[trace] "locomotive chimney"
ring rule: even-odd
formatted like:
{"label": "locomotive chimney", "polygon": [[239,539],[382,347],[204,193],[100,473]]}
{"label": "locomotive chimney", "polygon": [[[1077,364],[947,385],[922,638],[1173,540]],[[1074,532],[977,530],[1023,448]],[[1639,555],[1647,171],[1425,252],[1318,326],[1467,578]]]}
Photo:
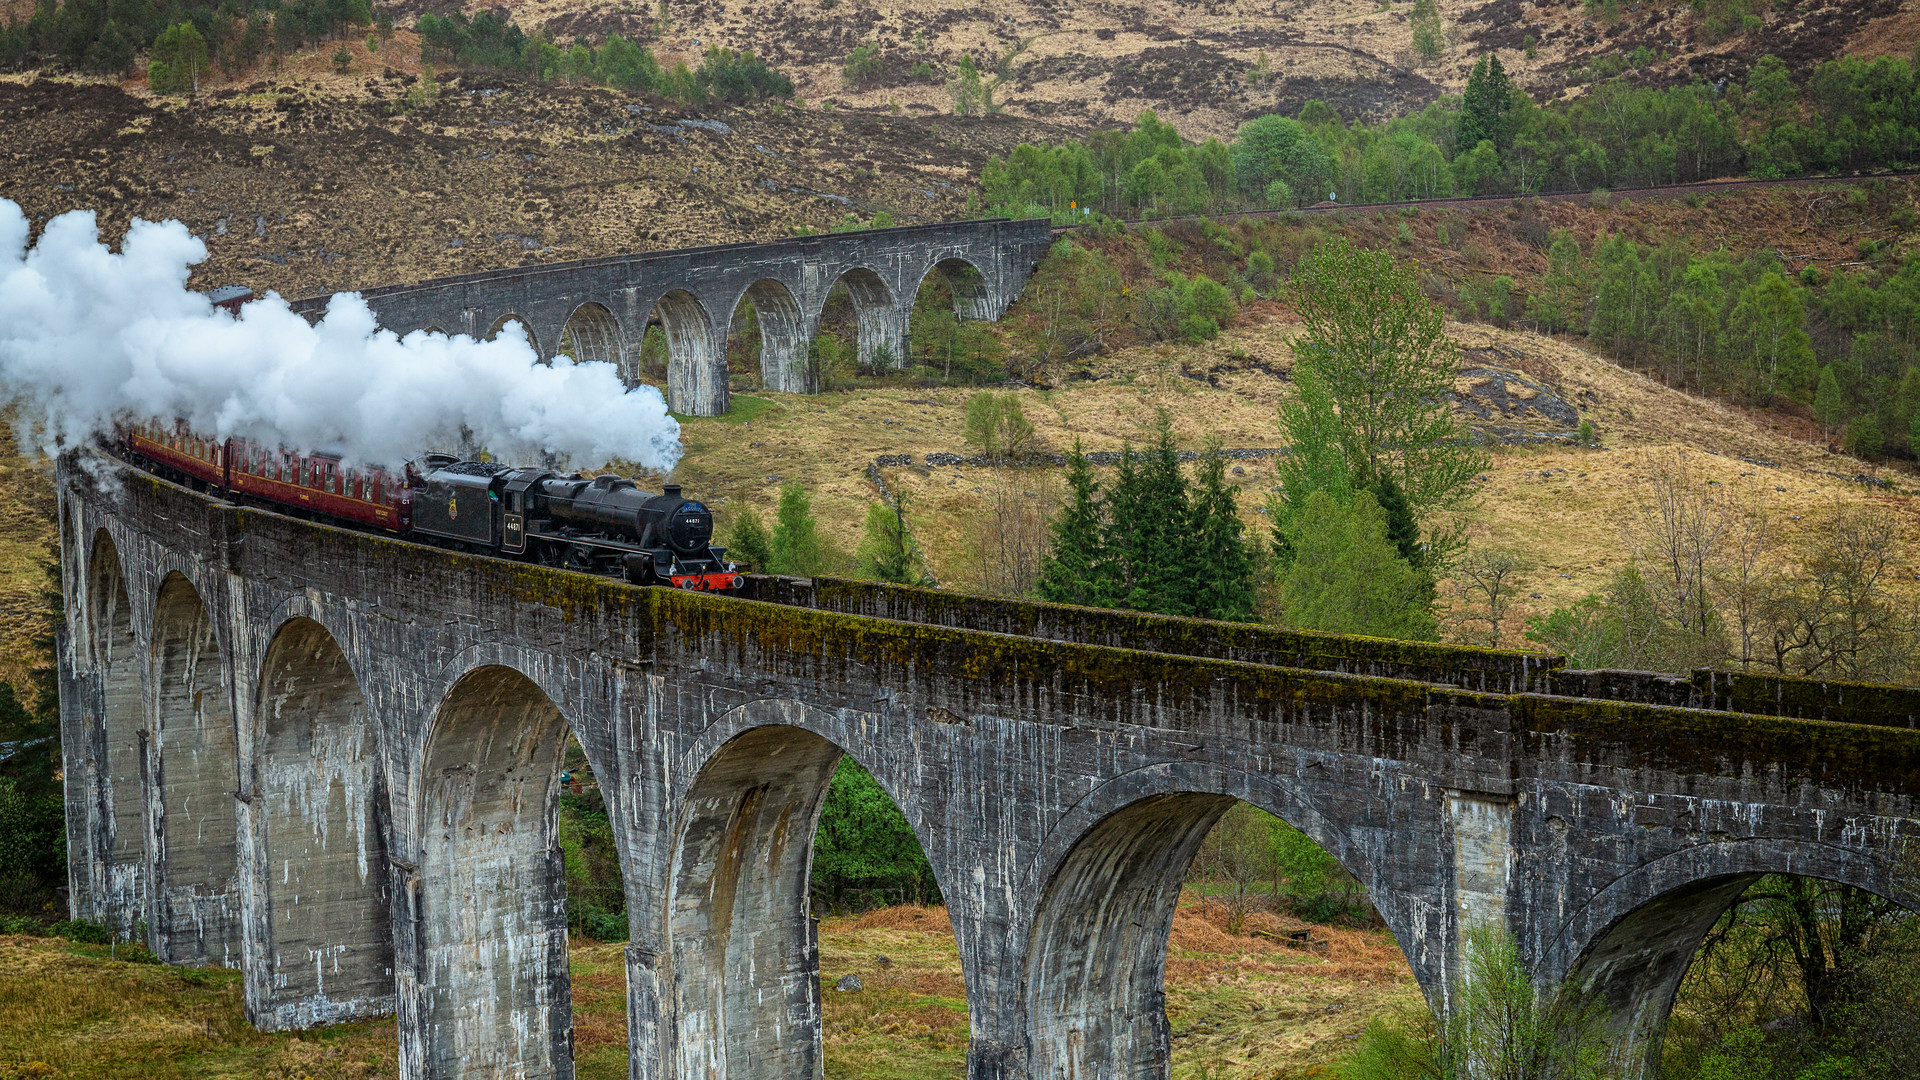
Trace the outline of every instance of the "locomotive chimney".
{"label": "locomotive chimney", "polygon": [[663,493],[667,498],[676,499],[681,498],[681,485],[674,483],[670,483],[663,486]]}

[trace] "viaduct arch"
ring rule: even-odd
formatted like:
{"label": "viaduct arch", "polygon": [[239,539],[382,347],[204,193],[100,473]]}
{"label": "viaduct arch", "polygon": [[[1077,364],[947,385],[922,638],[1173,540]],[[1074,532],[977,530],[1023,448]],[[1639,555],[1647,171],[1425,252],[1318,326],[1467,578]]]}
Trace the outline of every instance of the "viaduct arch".
{"label": "viaduct arch", "polygon": [[[569,1076],[572,1056],[561,869],[552,841],[561,746],[572,732],[602,778],[628,896],[629,1051],[634,1080],[790,1077],[818,1067],[820,992],[804,876],[826,781],[843,752],[862,762],[906,813],[947,896],[968,995],[970,1080],[1041,1080],[1074,1072],[1137,1080],[1164,1075],[1167,1051],[1159,989],[1172,895],[1204,830],[1238,797],[1276,813],[1311,835],[1367,885],[1435,1008],[1448,1008],[1466,928],[1504,923],[1538,978],[1591,974],[1606,991],[1626,1075],[1646,1078],[1679,973],[1710,919],[1756,874],[1791,871],[1858,884],[1920,910],[1920,892],[1894,865],[1920,836],[1920,692],[1701,671],[1688,678],[1567,670],[1555,656],[1354,638],[974,597],[830,579],[753,579],[744,598],[678,592],[443,552],[232,506],[102,460],[58,470],[69,622],[60,649],[73,914],[135,927],[176,963],[213,962],[237,949],[250,1019],[283,1030],[394,1012],[404,1077]],[[229,826],[203,796],[233,776]]]}
{"label": "viaduct arch", "polygon": [[[725,346],[731,318],[742,296],[753,300],[766,333],[761,375],[771,391],[816,393],[817,379],[805,360],[832,287],[844,283],[853,297],[859,330],[858,355],[865,364],[884,354],[905,360],[908,322],[919,285],[930,273],[938,273],[951,285],[957,317],[997,320],[1022,290],[1052,242],[1049,221],[987,219],[800,237],[758,244],[734,244],[617,256],[464,275],[362,291],[382,326],[401,335],[428,328],[486,339],[517,320],[544,359],[568,342],[576,359],[608,360],[632,376],[648,323],[661,323],[669,345],[668,403],[674,411],[699,417],[724,414],[728,400]],[[292,308],[312,320],[324,314],[329,296],[294,301]]]}

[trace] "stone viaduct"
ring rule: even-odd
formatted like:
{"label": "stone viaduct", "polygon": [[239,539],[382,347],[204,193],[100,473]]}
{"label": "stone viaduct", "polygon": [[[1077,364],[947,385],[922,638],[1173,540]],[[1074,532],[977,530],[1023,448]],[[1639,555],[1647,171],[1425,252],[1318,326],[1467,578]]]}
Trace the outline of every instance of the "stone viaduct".
{"label": "stone viaduct", "polygon": [[[383,327],[403,335],[423,328],[489,339],[517,320],[543,357],[558,353],[564,336],[576,359],[616,362],[629,386],[639,385],[640,340],[649,322],[660,322],[669,350],[667,398],[672,409],[687,415],[723,415],[728,403],[726,344],[734,313],[744,299],[753,302],[762,334],[761,375],[768,390],[808,394],[819,388],[808,354],[829,294],[838,283],[846,285],[857,315],[859,359],[868,364],[884,353],[904,360],[909,319],[921,281],[936,271],[949,285],[960,318],[997,320],[1021,291],[1052,242],[1049,221],[993,219],[912,226],[609,257],[478,273],[362,291]],[[313,320],[323,314],[328,297],[313,297],[294,302],[293,308]]]}
{"label": "stone viaduct", "polygon": [[801,1080],[822,1075],[820,984],[806,888],[814,828],[835,761],[849,753],[869,768],[914,826],[949,904],[969,1000],[971,1080],[1147,1080],[1168,1075],[1169,1034],[1161,999],[1167,933],[1181,877],[1208,827],[1239,798],[1306,831],[1364,883],[1437,1010],[1454,992],[1463,930],[1486,921],[1510,928],[1536,976],[1596,979],[1631,1076],[1643,1076],[1690,955],[1717,915],[1758,875],[1783,871],[1847,882],[1916,905],[1920,891],[1899,869],[1920,829],[1920,691],[1698,672],[1691,678],[1565,670],[1559,658],[1107,612],[834,580],[752,579],[750,599],[675,592],[424,548],[226,504],[105,461],[66,459],[57,477],[67,610],[60,655],[73,914],[144,931],[164,961],[242,968],[248,1017],[272,1030],[396,1012],[405,1078],[571,1077],[572,1051],[557,776],[568,733],[578,736],[608,799],[626,885],[630,1071],[635,1080]]}

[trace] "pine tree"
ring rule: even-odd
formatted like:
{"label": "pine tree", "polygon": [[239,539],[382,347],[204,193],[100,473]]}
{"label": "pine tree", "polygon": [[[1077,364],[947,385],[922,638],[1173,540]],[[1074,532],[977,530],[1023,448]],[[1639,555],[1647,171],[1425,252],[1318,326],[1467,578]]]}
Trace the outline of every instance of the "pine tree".
{"label": "pine tree", "polygon": [[899,584],[930,585],[933,579],[925,572],[918,545],[907,524],[902,500],[896,497],[886,502],[870,506],[865,526],[865,533],[858,554],[862,574],[874,580]]}
{"label": "pine tree", "polygon": [[1091,606],[1110,606],[1113,602],[1113,573],[1111,553],[1106,549],[1102,508],[1096,500],[1098,487],[1080,444],[1077,440],[1068,465],[1068,482],[1072,497],[1070,504],[1053,523],[1050,549],[1042,564],[1037,585],[1038,596],[1044,601]]}
{"label": "pine tree", "polygon": [[1510,115],[1512,108],[1512,85],[1496,53],[1477,62],[1472,70],[1466,88],[1456,129],[1456,149],[1461,152],[1469,151],[1483,140],[1492,142],[1496,150],[1504,151],[1511,145],[1513,133]]}
{"label": "pine tree", "polygon": [[1251,617],[1257,599],[1253,586],[1254,561],[1245,536],[1233,490],[1226,482],[1226,460],[1217,443],[1211,445],[1201,464],[1194,502],[1194,559],[1197,576],[1193,598],[1193,615],[1205,618],[1240,621]]}
{"label": "pine tree", "polygon": [[1199,567],[1195,565],[1193,513],[1168,416],[1162,412],[1157,425],[1157,437],[1154,447],[1142,457],[1139,475],[1139,493],[1130,518],[1121,518],[1116,512],[1110,519],[1116,528],[1125,527],[1132,533],[1130,588],[1124,599],[1125,608],[1171,615],[1190,615]]}
{"label": "pine tree", "polygon": [[1142,509],[1141,455],[1129,445],[1124,445],[1106,496],[1101,505],[1103,522],[1101,548],[1106,568],[1107,604],[1126,608],[1126,600],[1136,585],[1136,570],[1140,563],[1140,537],[1133,527]]}
{"label": "pine tree", "polygon": [[770,537],[764,525],[755,513],[743,509],[735,519],[726,546],[725,553],[732,561],[742,564],[753,572],[768,573],[772,562]]}
{"label": "pine tree", "polygon": [[790,482],[782,487],[771,538],[768,572],[776,574],[809,576],[824,570],[827,557],[826,543],[820,532],[805,491],[799,484]]}

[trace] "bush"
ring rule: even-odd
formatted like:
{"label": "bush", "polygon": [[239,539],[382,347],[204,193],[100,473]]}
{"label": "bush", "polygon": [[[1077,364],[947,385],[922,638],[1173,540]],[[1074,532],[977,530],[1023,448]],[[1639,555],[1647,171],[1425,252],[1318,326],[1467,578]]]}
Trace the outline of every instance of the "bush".
{"label": "bush", "polygon": [[1012,460],[1025,453],[1031,447],[1034,431],[1017,396],[1011,393],[980,392],[973,395],[967,403],[964,430],[965,441],[993,461]]}
{"label": "bush", "polygon": [[876,43],[869,42],[856,47],[849,56],[843,68],[843,80],[848,86],[858,88],[868,84],[879,77],[883,70],[883,58]]}
{"label": "bush", "polygon": [[904,815],[871,775],[850,757],[843,757],[835,770],[816,831],[811,881],[812,896],[826,910],[864,909],[901,903],[936,904],[943,902],[927,858]]}
{"label": "bush", "polygon": [[55,923],[48,927],[48,933],[52,936],[62,937],[77,943],[100,945],[108,945],[112,940],[112,934],[102,925],[84,920],[70,920]]}

